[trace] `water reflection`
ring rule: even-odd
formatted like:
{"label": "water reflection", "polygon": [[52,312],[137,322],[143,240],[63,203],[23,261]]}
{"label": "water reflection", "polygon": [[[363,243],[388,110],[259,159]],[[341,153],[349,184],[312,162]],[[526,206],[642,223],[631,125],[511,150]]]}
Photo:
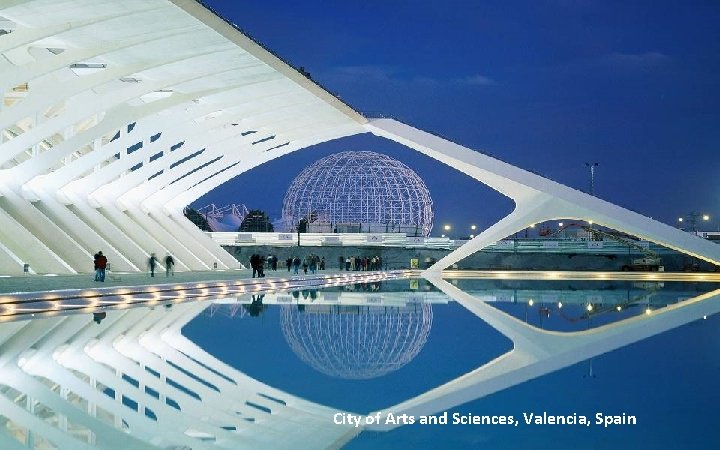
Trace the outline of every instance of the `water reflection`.
{"label": "water reflection", "polygon": [[[431,414],[472,401],[718,312],[720,299],[714,285],[671,283],[532,283],[509,281],[477,282],[434,280],[429,283],[404,280],[392,283],[233,295],[214,300],[158,303],[153,307],[99,309],[71,314],[0,323],[0,449],[169,449],[261,448],[280,449],[341,447],[366,427],[333,424],[332,418],[339,409],[367,413],[374,410],[399,414]],[[315,379],[292,364],[290,350],[317,372]],[[247,320],[222,320],[219,312]],[[232,335],[250,328],[255,337]],[[580,323],[578,327],[555,326],[559,323]],[[374,395],[376,404],[368,406],[368,398]],[[393,425],[373,427],[378,430],[391,429]]]}
{"label": "water reflection", "polygon": [[450,280],[450,284],[477,299],[492,305],[496,308],[538,328],[568,332],[594,328],[627,319],[642,314],[650,315],[658,310],[715,289],[716,285],[712,283],[662,282],[640,281],[553,281],[545,282],[514,280]]}
{"label": "water reflection", "polygon": [[426,302],[405,307],[330,305],[310,305],[282,306],[281,327],[288,344],[300,359],[318,371],[330,376],[345,379],[369,379],[383,376],[404,366],[418,354],[425,344],[432,325],[432,306]]}

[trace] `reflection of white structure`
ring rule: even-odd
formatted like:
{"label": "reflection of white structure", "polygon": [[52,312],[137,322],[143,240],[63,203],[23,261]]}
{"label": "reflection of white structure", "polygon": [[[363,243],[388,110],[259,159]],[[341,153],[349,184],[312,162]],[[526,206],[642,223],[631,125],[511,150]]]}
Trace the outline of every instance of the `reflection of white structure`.
{"label": "reflection of white structure", "polygon": [[[93,323],[88,313],[53,317],[54,311],[39,319],[0,323],[0,450],[19,450],[28,448],[73,450],[84,449],[126,450],[131,449],[296,449],[301,442],[303,449],[338,449],[364,429],[386,430],[398,426],[391,424],[356,428],[332,423],[336,410],[301,399],[263,384],[222,363],[182,336],[180,330],[206,307],[208,303],[180,298],[169,307],[162,306],[156,298],[154,307],[112,309],[99,325]],[[582,332],[562,333],[540,330],[515,319],[442,280],[432,280],[443,292],[513,341],[514,350],[445,384],[399,404],[382,409],[383,413],[431,414],[448,409],[698,319],[720,312],[720,291],[711,292],[647,314]]]}
{"label": "reflection of white structure", "polygon": [[281,322],[283,333],[293,352],[302,360],[316,370],[332,377],[347,379],[366,379],[380,377],[397,370],[415,358],[425,344],[432,325],[432,309],[429,303],[419,303],[405,307],[308,305],[301,308],[287,305],[282,308]]}
{"label": "reflection of white structure", "polygon": [[[434,414],[483,397],[596,356],[600,355],[713,314],[720,312],[720,290],[716,290],[661,309],[649,310],[646,314],[584,331],[563,333],[538,329],[499,310],[439,278],[430,279],[438,288],[513,342],[513,350],[462,376],[406,401],[383,409],[382,413],[421,415]],[[384,420],[380,425],[367,427],[374,430],[388,430],[398,425],[384,424]]]}
{"label": "reflection of white structure", "polygon": [[60,8],[55,0],[11,0],[0,3],[0,171],[0,273],[17,273],[29,262],[31,271],[65,273],[89,271],[93,253],[101,248],[117,270],[142,270],[149,252],[172,252],[178,269],[239,268],[238,262],[182,216],[183,207],[233,177],[269,160],[312,145],[365,131],[394,140],[454,167],[516,201],[515,211],[436,264],[433,272],[538,221],[562,218],[588,220],[653,241],[714,263],[720,263],[720,248],[715,244],[393,120],[369,121],[193,0],[66,0]]}
{"label": "reflection of white structure", "polygon": [[415,236],[427,236],[432,228],[432,202],[427,187],[417,174],[406,165],[388,156],[368,151],[348,151],[327,156],[307,167],[293,180],[285,196],[283,206],[283,219],[287,231],[295,231],[299,222],[304,219],[310,221],[308,232],[401,232]]}
{"label": "reflection of white structure", "polygon": [[0,449],[17,450],[30,448],[71,450],[86,449],[125,450],[162,449],[297,449],[300,442],[303,449],[338,448],[357,433],[355,428],[332,424],[333,414],[338,411],[287,394],[242,374],[212,357],[180,334],[180,328],[205,308],[206,303],[185,303],[166,308],[161,306],[110,312],[100,325],[95,325],[88,313],[0,324]]}

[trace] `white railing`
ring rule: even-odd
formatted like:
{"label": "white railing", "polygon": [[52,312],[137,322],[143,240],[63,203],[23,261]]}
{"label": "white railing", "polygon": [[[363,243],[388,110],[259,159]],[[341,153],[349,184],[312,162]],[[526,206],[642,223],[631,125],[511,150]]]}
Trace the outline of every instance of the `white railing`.
{"label": "white railing", "polygon": [[252,246],[256,245],[279,246],[298,246],[298,240],[301,246],[353,246],[425,248],[452,249],[455,242],[447,238],[429,237],[417,237],[407,236],[403,233],[299,233],[251,232],[208,232],[207,234],[218,244],[226,246]]}
{"label": "white railing", "polygon": [[[467,240],[454,240],[438,237],[419,237],[407,236],[402,233],[301,233],[299,237],[301,246],[318,246],[389,247],[439,249],[453,249],[465,244]],[[583,253],[598,254],[627,252],[634,254],[643,253],[639,250],[631,248],[622,243],[610,240],[598,241],[578,239],[554,239],[541,238],[537,239],[512,239],[502,240],[484,249],[485,252],[517,253]],[[290,247],[298,245],[298,233],[257,232],[207,232],[209,236],[221,246],[252,246],[261,245],[279,247]],[[636,245],[660,253],[666,253],[668,250],[645,241],[637,241]]]}

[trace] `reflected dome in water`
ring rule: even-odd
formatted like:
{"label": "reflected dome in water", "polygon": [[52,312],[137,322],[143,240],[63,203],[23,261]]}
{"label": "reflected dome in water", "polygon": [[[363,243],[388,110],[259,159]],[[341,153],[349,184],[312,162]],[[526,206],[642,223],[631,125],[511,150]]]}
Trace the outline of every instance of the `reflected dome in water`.
{"label": "reflected dome in water", "polygon": [[423,303],[405,307],[353,306],[306,306],[303,310],[293,306],[284,306],[281,315],[281,324],[284,335],[293,352],[303,361],[318,371],[332,377],[347,379],[369,379],[383,376],[400,368],[416,357],[426,342],[432,324],[433,312],[430,304]]}

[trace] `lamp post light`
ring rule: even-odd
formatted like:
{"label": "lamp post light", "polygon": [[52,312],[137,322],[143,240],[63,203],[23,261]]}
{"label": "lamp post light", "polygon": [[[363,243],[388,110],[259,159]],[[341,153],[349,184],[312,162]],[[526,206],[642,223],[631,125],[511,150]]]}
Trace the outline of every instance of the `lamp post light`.
{"label": "lamp post light", "polygon": [[535,224],[530,224],[529,226],[525,228],[525,238],[527,239],[529,236],[529,231],[532,227],[533,230],[535,228]]}
{"label": "lamp post light", "polygon": [[681,228],[683,223],[686,222],[688,223],[686,230],[693,233],[698,233],[698,220],[700,219],[704,222],[709,222],[710,218],[709,214],[700,213],[696,212],[691,212],[678,218]]}
{"label": "lamp post light", "polygon": [[[710,222],[712,219],[710,215],[708,214],[703,214],[702,219],[705,222]],[[717,230],[717,232],[720,232],[720,221],[718,221]],[[712,229],[709,225],[708,227],[708,231],[712,230]]]}
{"label": "lamp post light", "polygon": [[595,168],[599,166],[599,163],[595,162],[591,163],[586,161],[585,165],[589,168],[590,175],[590,179],[589,194],[594,197],[594,189],[595,181],[594,183],[595,175]]}

